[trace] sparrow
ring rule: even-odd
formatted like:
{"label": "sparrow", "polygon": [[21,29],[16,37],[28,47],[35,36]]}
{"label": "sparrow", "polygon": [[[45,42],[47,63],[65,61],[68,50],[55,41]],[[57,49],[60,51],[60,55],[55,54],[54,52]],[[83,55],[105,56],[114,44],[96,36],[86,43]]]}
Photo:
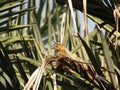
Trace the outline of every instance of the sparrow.
{"label": "sparrow", "polygon": [[72,53],[67,49],[65,47],[63,44],[56,42],[55,41],[55,46],[52,48],[57,52],[55,53],[69,58],[73,60],[77,60],[75,61],[81,60],[79,57]]}

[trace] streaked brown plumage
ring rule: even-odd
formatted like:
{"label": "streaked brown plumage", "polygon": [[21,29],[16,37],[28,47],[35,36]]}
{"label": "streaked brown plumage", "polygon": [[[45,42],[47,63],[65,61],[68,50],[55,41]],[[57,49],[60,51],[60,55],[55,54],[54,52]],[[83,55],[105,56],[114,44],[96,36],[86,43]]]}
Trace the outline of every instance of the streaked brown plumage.
{"label": "streaked brown plumage", "polygon": [[61,54],[66,54],[64,55],[68,54],[68,50],[62,45],[64,44],[56,43],[55,44],[55,45],[53,49],[58,53]]}
{"label": "streaked brown plumage", "polygon": [[55,41],[55,45],[53,49],[58,53],[56,54],[64,55],[62,56],[69,57],[71,59],[79,61],[78,60],[80,61],[81,59],[74,54],[70,52],[70,51],[65,48],[63,44],[57,43]]}

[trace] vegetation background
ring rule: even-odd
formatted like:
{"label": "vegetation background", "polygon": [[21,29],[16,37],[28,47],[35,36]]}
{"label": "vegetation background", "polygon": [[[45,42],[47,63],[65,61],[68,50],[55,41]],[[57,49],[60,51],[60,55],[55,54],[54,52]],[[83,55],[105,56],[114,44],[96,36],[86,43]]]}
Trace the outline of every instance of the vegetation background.
{"label": "vegetation background", "polygon": [[[120,32],[119,25],[120,27],[119,21],[120,13],[119,15],[120,7],[120,1],[118,0],[58,0],[0,0],[0,90],[28,90],[33,87],[33,90],[37,90],[39,87],[39,90],[86,90],[120,90]],[[72,59],[67,56],[63,55],[61,59],[57,58],[62,56],[52,50],[54,45],[54,41],[61,43],[64,45],[70,54],[68,54],[71,58],[75,55],[80,58],[82,62],[78,61],[76,62],[73,57]],[[56,60],[61,60],[61,64],[57,68],[49,62],[45,62],[45,60],[53,60],[53,58]],[[89,24],[88,18],[95,22],[95,26],[93,30],[89,30],[91,24]],[[81,18],[80,15],[81,11],[83,14],[83,22],[80,22]],[[32,79],[29,78],[32,74]]]}

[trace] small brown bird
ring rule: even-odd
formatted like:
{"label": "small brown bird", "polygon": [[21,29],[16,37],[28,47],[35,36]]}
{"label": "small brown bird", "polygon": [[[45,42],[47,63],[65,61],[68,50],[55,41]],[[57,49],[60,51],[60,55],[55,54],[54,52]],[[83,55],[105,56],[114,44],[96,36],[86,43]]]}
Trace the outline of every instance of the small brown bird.
{"label": "small brown bird", "polygon": [[53,48],[57,53],[62,54],[68,54],[68,50],[64,47],[64,45],[57,42],[55,42],[55,46]]}
{"label": "small brown bird", "polygon": [[62,55],[69,58],[73,60],[78,60],[76,61],[80,60],[80,58],[76,56],[76,55],[72,53],[64,47],[64,45],[60,43],[56,42],[55,41],[55,46],[53,48],[57,53],[58,54]]}

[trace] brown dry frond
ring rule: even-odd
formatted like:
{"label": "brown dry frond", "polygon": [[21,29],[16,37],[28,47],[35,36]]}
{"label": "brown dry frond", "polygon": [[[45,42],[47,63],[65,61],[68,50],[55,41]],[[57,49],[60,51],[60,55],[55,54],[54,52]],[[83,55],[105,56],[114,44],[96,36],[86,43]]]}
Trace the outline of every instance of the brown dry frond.
{"label": "brown dry frond", "polygon": [[95,85],[95,86],[100,88],[102,89],[106,89],[104,88],[111,90],[115,89],[113,88],[115,87],[112,87],[110,82],[103,76],[98,75],[96,71],[94,69],[92,65],[92,64],[85,62],[78,57],[73,54],[66,49],[62,44],[59,44],[55,45],[54,49],[57,51],[54,56],[54,57],[58,57],[56,59],[56,64],[55,69],[56,67],[56,72],[61,73],[62,71],[62,73],[66,72],[72,74],[77,73],[81,76],[80,77],[84,78]]}
{"label": "brown dry frond", "polygon": [[[83,78],[93,84],[97,87],[101,89],[107,88],[105,89],[113,90],[113,87],[112,87],[110,82],[105,79],[105,77],[98,75],[94,69],[91,63],[89,63],[81,61],[81,59],[75,57],[74,54],[70,53],[69,54],[67,49],[65,49],[65,47],[61,44],[57,44],[54,48],[57,52],[53,55],[49,55],[45,57],[43,65],[42,65],[38,68],[40,69],[38,73],[40,73],[40,75],[38,76],[36,76],[38,75],[33,73],[32,78],[35,77],[33,78],[37,78],[33,80],[35,81],[32,81],[34,85],[33,89],[34,88],[36,88],[37,87],[38,90],[38,84],[35,86],[35,83],[37,83],[35,80],[40,80],[39,83],[40,85],[41,78],[40,79],[38,78],[43,76],[40,76],[42,75],[45,69],[45,68],[48,64],[53,65],[51,66],[55,69],[55,73],[60,73],[64,74],[66,72],[69,74],[75,75],[77,72],[77,76],[78,75],[82,78]],[[24,90],[29,90],[25,88]],[[30,88],[33,86],[28,87]],[[34,72],[37,73],[37,71]],[[27,87],[30,85],[26,86]],[[30,82],[29,80],[28,82]],[[77,60],[78,59],[80,60]]]}

